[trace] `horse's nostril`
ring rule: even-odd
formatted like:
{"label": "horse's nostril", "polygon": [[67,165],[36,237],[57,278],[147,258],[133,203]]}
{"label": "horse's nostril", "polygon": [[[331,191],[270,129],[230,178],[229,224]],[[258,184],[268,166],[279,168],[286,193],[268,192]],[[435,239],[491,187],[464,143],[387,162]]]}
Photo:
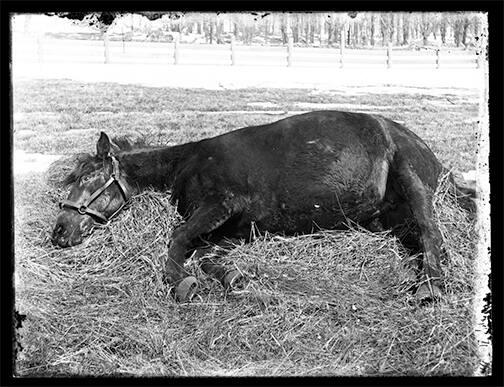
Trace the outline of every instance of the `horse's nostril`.
{"label": "horse's nostril", "polygon": [[53,236],[58,236],[62,234],[63,232],[63,226],[61,225],[57,225],[53,231]]}

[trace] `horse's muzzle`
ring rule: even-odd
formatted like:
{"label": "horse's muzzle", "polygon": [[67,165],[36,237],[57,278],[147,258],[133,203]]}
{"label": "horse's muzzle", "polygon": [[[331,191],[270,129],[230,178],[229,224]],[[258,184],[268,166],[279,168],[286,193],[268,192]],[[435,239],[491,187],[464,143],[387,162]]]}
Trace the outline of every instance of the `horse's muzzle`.
{"label": "horse's muzzle", "polygon": [[52,232],[51,241],[53,245],[58,246],[64,248],[73,246],[78,244],[82,242],[82,234],[79,226],[71,224],[67,225],[58,221]]}
{"label": "horse's muzzle", "polygon": [[71,240],[68,234],[62,225],[56,225],[56,226],[53,231],[51,239],[52,244],[55,246],[63,247],[63,248],[72,246]]}

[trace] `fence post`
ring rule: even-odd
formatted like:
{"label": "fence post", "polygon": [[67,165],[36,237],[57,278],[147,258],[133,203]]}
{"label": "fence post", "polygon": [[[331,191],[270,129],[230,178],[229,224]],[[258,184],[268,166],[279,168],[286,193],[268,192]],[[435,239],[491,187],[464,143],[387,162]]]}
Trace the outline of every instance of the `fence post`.
{"label": "fence post", "polygon": [[287,55],[287,63],[288,67],[291,67],[292,65],[292,61],[293,43],[293,39],[290,35],[288,38]]}
{"label": "fence post", "polygon": [[442,44],[438,43],[438,47],[436,49],[436,69],[439,69],[440,67],[440,55],[441,45]]}
{"label": "fence post", "polygon": [[110,59],[109,52],[109,37],[106,31],[103,35],[104,49],[104,62],[105,64],[109,63]]}
{"label": "fence post", "polygon": [[180,36],[178,33],[175,38],[174,45],[174,63],[176,66],[179,62],[179,50]]}
{"label": "fence post", "polygon": [[235,47],[235,38],[233,34],[231,37],[231,46],[230,44],[231,52],[231,64],[232,66],[236,65]]}
{"label": "fence post", "polygon": [[340,38],[340,68],[343,68],[344,66],[344,56],[345,38],[344,29],[341,29]]}
{"label": "fence post", "polygon": [[389,42],[387,46],[387,68],[391,68],[392,64],[392,49],[391,42]]}
{"label": "fence post", "polygon": [[37,49],[37,58],[39,63],[42,63],[44,58],[43,51],[43,46],[42,35],[40,34],[38,34],[36,39]]}

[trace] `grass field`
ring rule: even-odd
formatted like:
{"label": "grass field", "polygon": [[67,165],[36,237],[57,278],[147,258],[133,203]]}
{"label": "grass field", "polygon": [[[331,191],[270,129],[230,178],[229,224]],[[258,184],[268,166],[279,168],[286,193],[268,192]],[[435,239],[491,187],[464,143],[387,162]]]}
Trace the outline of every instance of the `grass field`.
{"label": "grass field", "polygon": [[93,152],[99,132],[145,139],[149,145],[172,144],[208,137],[243,126],[271,122],[290,113],[273,115],[255,110],[289,111],[306,110],[306,106],[358,106],[360,111],[375,112],[402,122],[426,141],[446,167],[461,171],[475,169],[478,113],[477,95],[366,94],[357,95],[290,89],[252,89],[217,91],[192,89],[150,88],[141,86],[61,81],[21,81],[14,83],[14,147],[25,151],[67,155],[66,161],[54,166],[48,174],[26,174],[15,178],[15,220],[16,306],[27,318],[19,333],[23,349],[18,356],[17,373],[24,376],[45,375],[471,375],[477,363],[472,317],[472,270],[476,239],[472,222],[442,191],[437,194],[436,219],[445,238],[448,257],[443,261],[445,296],[439,303],[420,308],[406,290],[415,282],[404,266],[407,256],[395,238],[387,234],[371,234],[359,229],[292,238],[262,235],[251,245],[237,245],[226,259],[246,273],[250,281],[244,292],[226,294],[220,285],[205,277],[192,260],[187,267],[201,281],[201,301],[190,304],[174,304],[160,278],[160,266],[172,230],[180,221],[164,194],[148,191],[134,198],[132,203],[110,226],[96,231],[85,243],[69,250],[56,249],[49,243],[49,232],[57,211],[56,203],[65,193],[56,182],[72,164],[72,153]]}
{"label": "grass field", "polygon": [[[303,111],[308,102],[314,111],[316,104],[341,104],[341,110],[355,110],[356,104],[363,112],[375,112],[403,123],[425,140],[446,167],[464,171],[475,168],[476,156],[478,108],[478,96],[447,94],[440,96],[413,94],[383,94],[351,95],[346,93],[311,91],[292,89],[253,89],[221,90],[153,88],[133,85],[103,84],[87,84],[68,81],[31,81],[15,83],[14,91],[14,143],[16,148],[32,152],[60,154],[72,154],[76,152],[88,152],[94,148],[97,134],[102,130],[112,135],[128,135],[134,138],[145,137],[149,144],[171,144],[200,139],[232,130],[240,127],[270,122],[288,115],[248,114],[224,114],[228,111]],[[269,102],[264,108],[260,103]],[[219,112],[223,114],[206,114]]]}

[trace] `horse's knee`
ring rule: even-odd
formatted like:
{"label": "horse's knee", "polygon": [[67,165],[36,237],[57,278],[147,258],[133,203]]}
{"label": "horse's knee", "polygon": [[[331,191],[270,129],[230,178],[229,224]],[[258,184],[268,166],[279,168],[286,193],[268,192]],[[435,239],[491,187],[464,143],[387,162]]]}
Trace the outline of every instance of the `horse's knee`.
{"label": "horse's knee", "polygon": [[188,243],[188,239],[187,234],[183,227],[179,227],[174,230],[173,231],[171,235],[171,244],[181,244]]}

